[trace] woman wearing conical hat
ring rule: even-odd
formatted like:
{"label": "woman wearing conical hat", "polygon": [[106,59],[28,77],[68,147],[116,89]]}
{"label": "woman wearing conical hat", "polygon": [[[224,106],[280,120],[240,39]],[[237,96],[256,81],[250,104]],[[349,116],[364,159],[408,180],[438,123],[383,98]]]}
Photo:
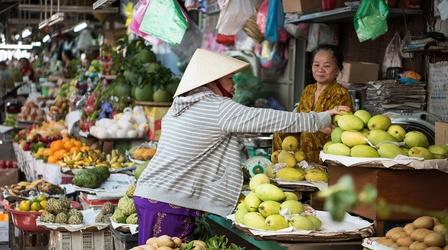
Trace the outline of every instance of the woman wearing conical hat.
{"label": "woman wearing conical hat", "polygon": [[157,152],[139,178],[134,196],[135,205],[138,213],[139,233],[139,244],[144,244],[149,237],[167,235],[183,238],[192,233],[195,218],[202,212],[206,212],[224,216],[231,214],[237,203],[243,183],[243,178],[240,160],[240,149],[236,134],[241,133],[299,132],[306,131],[313,132],[330,126],[331,116],[350,109],[344,105],[325,112],[298,113],[246,107],[232,101],[233,87],[232,74],[248,66],[247,62],[198,48],[188,65],[179,85],[172,105],[163,119],[161,134]]}

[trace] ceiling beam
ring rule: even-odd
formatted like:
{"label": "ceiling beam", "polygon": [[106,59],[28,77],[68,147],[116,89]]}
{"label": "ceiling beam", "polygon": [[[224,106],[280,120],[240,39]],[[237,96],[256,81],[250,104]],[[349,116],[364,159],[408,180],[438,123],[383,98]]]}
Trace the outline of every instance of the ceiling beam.
{"label": "ceiling beam", "polygon": [[11,24],[31,24],[29,25],[39,24],[39,23],[41,20],[37,18],[28,19],[12,18],[8,18],[8,23]]}
{"label": "ceiling beam", "polygon": [[[110,7],[103,9],[101,9],[93,10],[92,6],[83,6],[67,5],[63,5],[59,7],[59,12],[74,13],[118,13],[118,7]],[[19,4],[18,8],[23,11],[36,12],[42,12],[43,10],[41,5],[35,4]],[[53,6],[53,10],[56,12],[57,11],[57,7]]]}

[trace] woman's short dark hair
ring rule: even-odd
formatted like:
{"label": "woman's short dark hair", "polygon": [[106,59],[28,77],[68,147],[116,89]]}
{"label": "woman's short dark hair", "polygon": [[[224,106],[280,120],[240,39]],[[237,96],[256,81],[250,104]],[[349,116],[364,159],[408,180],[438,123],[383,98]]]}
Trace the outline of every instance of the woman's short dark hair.
{"label": "woman's short dark hair", "polygon": [[339,70],[342,70],[343,66],[343,56],[338,47],[332,45],[324,44],[323,45],[319,45],[312,53],[312,59],[314,60],[315,55],[319,52],[322,51],[326,51],[332,53],[336,61],[336,65],[338,66]]}

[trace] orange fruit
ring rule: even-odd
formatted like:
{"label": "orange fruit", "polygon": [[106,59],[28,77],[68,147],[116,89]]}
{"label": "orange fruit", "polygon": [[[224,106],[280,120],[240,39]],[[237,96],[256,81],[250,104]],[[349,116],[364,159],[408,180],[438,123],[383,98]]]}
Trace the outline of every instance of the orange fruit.
{"label": "orange fruit", "polygon": [[83,144],[79,141],[75,140],[73,143],[76,147],[80,148],[82,145]]}
{"label": "orange fruit", "polygon": [[50,148],[53,152],[53,153],[59,150],[64,148],[64,145],[62,141],[60,140],[56,140],[58,141],[53,141],[50,146]]}
{"label": "orange fruit", "polygon": [[78,147],[74,147],[70,148],[69,152],[72,153],[76,153],[80,151],[80,148]]}
{"label": "orange fruit", "polygon": [[68,153],[68,151],[64,149],[62,149],[57,151],[52,155],[58,159],[58,160],[62,158],[64,154]]}
{"label": "orange fruit", "polygon": [[68,141],[66,142],[64,142],[63,146],[65,150],[69,151],[74,145],[72,142]]}
{"label": "orange fruit", "polygon": [[52,155],[53,156],[49,156],[47,160],[49,164],[50,163],[54,163],[53,164],[58,162],[58,158],[56,158],[56,157]]}

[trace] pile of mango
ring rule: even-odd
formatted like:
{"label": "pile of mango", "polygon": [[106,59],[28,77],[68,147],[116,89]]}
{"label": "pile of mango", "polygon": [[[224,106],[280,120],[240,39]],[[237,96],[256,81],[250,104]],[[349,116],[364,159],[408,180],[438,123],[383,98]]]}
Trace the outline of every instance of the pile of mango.
{"label": "pile of mango", "polygon": [[332,130],[331,136],[331,140],[325,144],[323,149],[324,153],[345,156],[357,157],[394,158],[400,155],[423,158],[426,160],[447,158],[448,154],[448,145],[430,145],[429,141],[426,135],[419,131],[406,131],[401,125],[392,124],[390,118],[383,114],[376,115],[372,117],[370,113],[364,110],[357,110],[354,114],[348,113],[334,117],[334,123],[338,126]]}

